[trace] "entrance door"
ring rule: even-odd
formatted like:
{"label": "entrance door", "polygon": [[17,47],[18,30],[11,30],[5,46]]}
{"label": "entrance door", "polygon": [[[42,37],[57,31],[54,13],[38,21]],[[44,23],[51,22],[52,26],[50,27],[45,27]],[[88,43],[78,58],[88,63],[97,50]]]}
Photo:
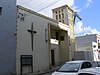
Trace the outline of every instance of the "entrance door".
{"label": "entrance door", "polygon": [[32,58],[33,60],[32,55],[21,55],[21,75],[29,73],[32,73],[33,71],[33,65],[32,60]]}
{"label": "entrance door", "polygon": [[54,53],[55,55],[54,50],[51,50],[51,65],[54,66],[55,64],[55,58]]}

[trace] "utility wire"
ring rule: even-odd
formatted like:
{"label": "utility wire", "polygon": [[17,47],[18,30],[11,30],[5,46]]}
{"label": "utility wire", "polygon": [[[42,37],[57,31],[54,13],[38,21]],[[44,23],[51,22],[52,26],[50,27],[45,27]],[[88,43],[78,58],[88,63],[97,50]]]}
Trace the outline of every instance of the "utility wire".
{"label": "utility wire", "polygon": [[[58,0],[53,3],[45,7],[40,9],[33,13],[39,12],[55,4],[61,0]],[[28,16],[32,17],[30,15],[32,14],[26,16]]]}
{"label": "utility wire", "polygon": [[21,4],[21,5],[24,4],[31,2],[33,0],[30,0],[26,1],[22,3]]}
{"label": "utility wire", "polygon": [[38,12],[43,10],[55,4],[61,0],[58,0],[53,3],[45,7],[38,10],[36,11]]}
{"label": "utility wire", "polygon": [[[61,0],[58,0],[53,3],[40,9],[36,11],[38,12],[43,10],[55,4]],[[29,0],[31,1],[28,1],[21,3],[21,5],[24,4],[31,2],[33,0]],[[47,2],[47,0],[42,3],[38,5],[38,6]]]}
{"label": "utility wire", "polygon": [[[42,1],[44,2],[34,5],[34,9],[36,7],[40,7],[38,6],[42,7],[40,6],[48,2],[48,0],[43,1],[45,0]],[[51,0],[49,0],[49,1],[50,1]]]}
{"label": "utility wire", "polygon": [[[46,4],[48,2],[48,0],[43,0],[43,2],[42,3],[40,3],[33,6],[35,9],[36,7],[42,7],[40,5]],[[32,0],[29,0],[22,3],[20,5],[26,4],[32,1]],[[50,1],[50,0],[49,1]]]}

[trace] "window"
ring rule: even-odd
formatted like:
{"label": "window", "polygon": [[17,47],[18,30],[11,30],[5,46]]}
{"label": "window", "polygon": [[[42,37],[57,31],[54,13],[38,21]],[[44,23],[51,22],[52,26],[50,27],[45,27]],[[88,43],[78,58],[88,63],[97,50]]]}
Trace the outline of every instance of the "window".
{"label": "window", "polygon": [[58,20],[58,15],[56,15],[56,20]]}
{"label": "window", "polygon": [[0,7],[0,16],[2,13],[2,7]]}
{"label": "window", "polygon": [[96,45],[92,46],[95,48],[96,48]]}
{"label": "window", "polygon": [[61,19],[61,15],[59,13],[59,19]]}
{"label": "window", "polygon": [[[31,55],[21,55],[21,75],[24,73],[24,74],[27,73],[32,73],[33,71],[33,56]],[[26,67],[28,70],[27,72],[25,69]]]}
{"label": "window", "polygon": [[61,20],[58,21],[61,22]]}
{"label": "window", "polygon": [[55,13],[57,14],[57,10]]}
{"label": "window", "polygon": [[64,41],[64,36],[61,36],[60,39],[62,41]]}
{"label": "window", "polygon": [[59,12],[60,14],[60,9]]}
{"label": "window", "polygon": [[[79,71],[80,64],[78,63],[65,63],[65,64],[61,66],[61,67],[56,70],[58,72],[70,72],[68,73],[77,72]],[[72,75],[73,75],[73,74],[72,73]]]}
{"label": "window", "polygon": [[59,34],[60,33],[56,32],[56,40],[59,40]]}
{"label": "window", "polygon": [[64,13],[62,13],[62,18],[64,18]]}
{"label": "window", "polygon": [[22,65],[32,65],[32,55],[21,55],[21,59]]}
{"label": "window", "polygon": [[99,44],[99,39],[98,42]]}
{"label": "window", "polygon": [[84,62],[82,65],[81,69],[88,68],[92,67],[91,63],[89,62]]}

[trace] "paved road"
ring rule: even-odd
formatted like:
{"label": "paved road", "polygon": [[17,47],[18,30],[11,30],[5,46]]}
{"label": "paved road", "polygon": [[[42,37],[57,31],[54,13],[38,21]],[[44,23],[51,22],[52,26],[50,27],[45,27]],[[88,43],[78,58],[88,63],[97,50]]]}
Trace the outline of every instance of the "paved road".
{"label": "paved road", "polygon": [[27,75],[51,75],[52,73],[51,71],[50,73],[40,74],[24,74]]}
{"label": "paved road", "polygon": [[24,74],[27,75],[51,75],[53,73],[51,72],[43,74]]}
{"label": "paved road", "polygon": [[51,73],[46,73],[48,74],[41,74],[44,75],[51,75]]}
{"label": "paved road", "polygon": [[55,71],[53,70],[50,71],[46,73],[36,74],[24,74],[27,75],[50,75]]}

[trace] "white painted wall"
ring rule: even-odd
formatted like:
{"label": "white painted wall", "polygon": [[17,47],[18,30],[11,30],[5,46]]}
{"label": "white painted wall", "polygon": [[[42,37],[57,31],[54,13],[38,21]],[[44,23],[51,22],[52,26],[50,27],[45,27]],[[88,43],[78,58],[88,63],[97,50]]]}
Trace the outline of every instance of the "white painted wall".
{"label": "white painted wall", "polygon": [[[45,29],[48,29],[48,23],[57,24],[57,23],[41,17],[27,12],[23,10],[19,9],[18,8],[18,12],[25,14],[25,19],[22,23],[22,21],[20,21],[19,17],[17,20],[17,58],[16,56],[17,61],[16,64],[17,74],[21,73],[20,72],[20,55],[33,55],[33,68],[34,72],[39,72],[37,71],[45,70],[49,69],[49,58],[48,60],[49,56],[48,43],[49,42],[45,42]],[[29,32],[26,30],[31,29],[31,24],[33,21],[33,26],[35,31],[36,31],[38,32],[34,34],[33,39],[34,41],[33,46],[34,50],[32,52],[31,47],[31,36]]]}
{"label": "white painted wall", "polygon": [[94,42],[92,42],[93,55],[94,59],[93,57],[94,61],[100,61],[99,56],[98,47],[98,43]]}
{"label": "white painted wall", "polygon": [[[69,51],[66,50],[69,50],[69,40],[68,36],[71,36],[68,34],[71,34],[70,31],[69,27],[67,25],[60,23],[59,23],[56,21],[47,17],[32,11],[23,7],[18,6],[18,10],[17,23],[17,47],[16,66],[16,70],[17,74],[20,74],[20,56],[23,55],[33,55],[33,72],[35,73],[40,71],[44,71],[49,69],[51,63],[50,60],[51,62],[50,56],[50,52],[51,50],[55,50],[55,59],[56,57],[55,62],[57,63],[65,61],[69,58]],[[57,44],[60,41],[53,39],[55,38],[52,38],[52,36],[56,36],[53,34],[55,33],[51,33],[52,31],[50,30],[50,34],[51,36],[52,34],[51,38],[49,38],[51,44],[49,44],[48,35],[48,25],[50,25],[54,27],[54,30],[58,29],[60,32],[61,30],[60,35],[63,35],[64,33],[65,40],[60,44],[60,48],[59,49],[59,44],[57,46]],[[33,52],[31,49],[31,34],[26,30],[31,29],[31,25],[33,21],[33,27],[35,31],[36,31],[38,32],[34,34],[33,39],[34,43],[33,44]],[[47,43],[45,40],[45,29],[47,29]],[[23,21],[19,19],[23,16],[24,17],[24,21]],[[56,43],[55,45],[53,44],[52,45],[52,41],[54,43]],[[63,53],[62,54],[62,55],[59,54]],[[19,15],[22,14],[24,15]]]}

